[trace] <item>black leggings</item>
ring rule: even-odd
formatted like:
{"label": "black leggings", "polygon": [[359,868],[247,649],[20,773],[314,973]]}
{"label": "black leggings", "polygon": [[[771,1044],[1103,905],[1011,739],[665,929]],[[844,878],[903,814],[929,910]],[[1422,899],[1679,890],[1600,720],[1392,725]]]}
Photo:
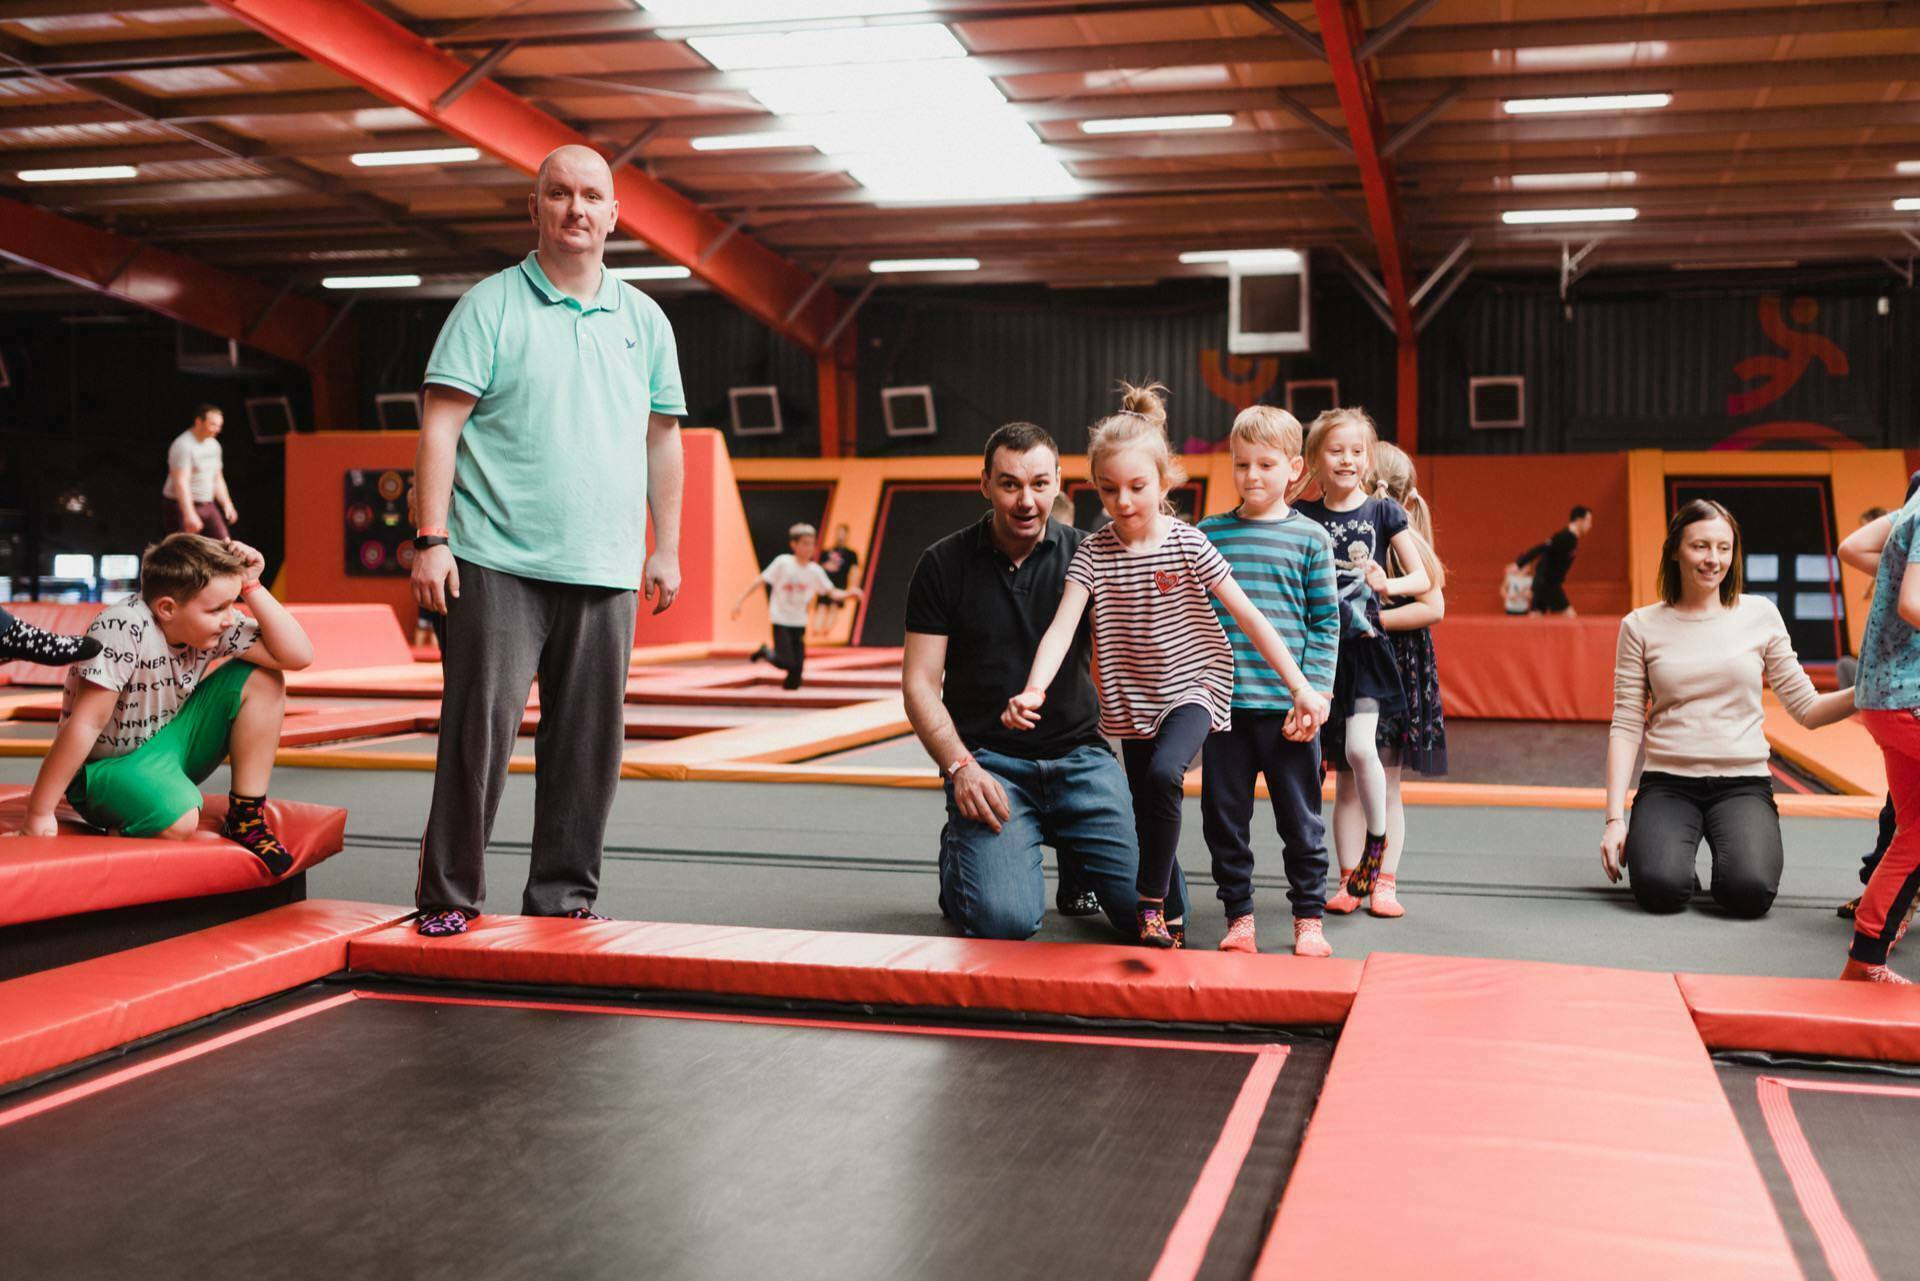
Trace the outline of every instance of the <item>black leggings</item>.
{"label": "black leggings", "polygon": [[806,655],[805,627],[774,624],[772,628],[774,643],[769,660],[771,664],[787,674],[782,686],[787,689],[798,689],[801,684]]}
{"label": "black leggings", "polygon": [[1643,909],[1667,914],[1684,909],[1694,891],[1698,847],[1704,834],[1712,855],[1711,895],[1730,915],[1755,918],[1768,912],[1777,892],[1783,864],[1782,838],[1770,778],[1762,776],[1686,777],[1646,771],[1632,806],[1625,850],[1632,890]]}
{"label": "black leggings", "polygon": [[1143,898],[1164,899],[1168,892],[1180,836],[1186,772],[1206,741],[1211,725],[1210,711],[1197,704],[1184,704],[1167,713],[1153,738],[1121,740],[1122,755],[1132,796],[1139,857],[1136,891]]}

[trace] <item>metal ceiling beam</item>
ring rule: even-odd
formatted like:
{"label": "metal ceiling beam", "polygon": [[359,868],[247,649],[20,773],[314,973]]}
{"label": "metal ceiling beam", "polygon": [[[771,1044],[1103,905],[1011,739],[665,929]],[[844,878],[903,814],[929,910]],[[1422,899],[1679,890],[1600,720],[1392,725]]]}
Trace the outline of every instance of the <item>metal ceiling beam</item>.
{"label": "metal ceiling beam", "polygon": [[1397,14],[1367,35],[1355,52],[1356,60],[1363,63],[1379,55],[1413,23],[1436,4],[1439,0],[1414,0]]}
{"label": "metal ceiling beam", "polygon": [[[504,38],[519,38],[534,44],[602,42],[626,39],[657,39],[656,30],[669,27],[646,12],[621,6],[571,12],[524,13],[509,11],[497,17],[440,19],[414,24],[419,34],[440,44],[489,43]],[[1025,3],[942,4],[936,0],[924,9],[871,20],[878,23],[901,22],[973,23],[1048,17],[1093,17],[1105,15],[1210,8],[1219,0],[1029,0]]]}
{"label": "metal ceiling beam", "polygon": [[[1428,26],[1414,32],[1405,29],[1435,1],[1417,0],[1366,38],[1358,53],[1363,62],[1393,41],[1399,54],[1426,54],[1659,40],[1667,42],[1900,28],[1920,21],[1920,4],[1895,2],[1642,14],[1637,16]],[[84,41],[46,47],[35,60],[54,68],[91,73],[122,72],[169,65],[228,66],[289,61],[290,53],[250,33],[221,33],[148,41]],[[603,11],[437,20],[408,24],[417,35],[445,47],[491,46],[507,39],[537,44],[599,43],[620,39],[657,40],[658,21],[643,11],[612,8]],[[1318,38],[1266,0],[1251,5],[1288,39],[1225,38],[1168,45],[1180,57],[1216,62],[1279,62],[1323,57]],[[953,5],[902,16],[897,20],[963,22],[1046,16],[1079,16],[1202,7],[1206,0],[1110,0],[1106,3],[1062,3],[968,8]],[[1077,69],[1048,59],[1139,59],[1141,46],[1108,45],[979,55],[988,59],[1008,59],[1003,75],[1026,74],[1026,70]],[[62,7],[61,0],[0,0],[0,21],[71,15],[40,12]],[[140,6],[78,0],[81,13],[125,13]],[[1209,42],[1220,47],[1215,57],[1198,48]]]}
{"label": "metal ceiling beam", "polygon": [[[1810,86],[1862,86],[1920,79],[1920,55],[1899,54],[1770,63],[1633,68],[1442,79],[1376,80],[1376,93],[1384,103],[1425,103],[1457,89],[1459,97],[1477,101],[1512,97],[1555,96],[1594,92],[1691,92]],[[1274,93],[1286,93],[1291,111],[1338,107],[1338,93],[1329,85],[1295,85],[1286,87],[1161,93],[1111,92],[1014,102],[1011,108],[1025,120],[1042,122],[1215,111],[1246,113],[1275,110]],[[280,93],[204,94],[152,98],[159,119],[191,121],[237,116],[339,113],[385,106],[376,94],[360,89],[327,89]],[[635,121],[655,119],[644,103],[657,89],[681,94],[657,72],[584,77],[550,76],[506,77],[501,83],[520,96],[556,101],[625,95],[636,99]],[[677,115],[662,123],[662,139],[766,130],[773,118],[740,93],[737,106],[698,115]],[[16,102],[7,107],[6,129],[114,122],[125,116],[93,102]],[[1492,124],[1550,130],[1563,123],[1593,127],[1594,122],[1534,117]],[[1738,112],[1646,113],[1668,119],[1706,115],[1727,118],[1750,113]],[[19,53],[21,75],[33,74],[32,63]],[[1801,109],[1832,112],[1849,108],[1831,105]],[[44,75],[73,75],[46,67]]]}
{"label": "metal ceiling beam", "polygon": [[323,347],[321,341],[336,324],[335,308],[127,237],[109,232],[0,196],[0,257],[57,277],[86,291],[110,296],[308,368],[313,375],[317,417],[325,426],[354,426],[350,386],[353,343],[350,331],[334,333]]}
{"label": "metal ceiling beam", "polygon": [[1474,24],[1430,24],[1400,36],[1395,46],[1395,56],[1639,42],[1721,41],[1741,37],[1777,38],[1787,36],[1905,28],[1920,22],[1920,3],[1915,0],[1869,0],[1863,3],[1754,7],[1739,9],[1670,11],[1609,17],[1559,18]]}
{"label": "metal ceiling beam", "polygon": [[1417,332],[1409,298],[1411,267],[1406,254],[1404,226],[1397,183],[1390,163],[1381,151],[1387,139],[1383,113],[1375,92],[1371,67],[1357,57],[1364,32],[1356,0],[1313,0],[1319,26],[1360,178],[1380,268],[1379,277],[1393,321],[1397,351],[1397,392],[1396,441],[1411,453],[1418,450]]}
{"label": "metal ceiling beam", "polygon": [[1574,142],[1599,142],[1694,135],[1755,136],[1831,131],[1856,139],[1862,129],[1877,126],[1913,127],[1920,124],[1920,100],[1693,112],[1645,111],[1558,117],[1515,117],[1501,120],[1445,123],[1431,126],[1422,139],[1423,145],[1436,148],[1487,145]]}
{"label": "metal ceiling beam", "polygon": [[[467,66],[356,0],[216,0],[217,6],[321,65],[327,66],[530,175],[555,146],[588,141],[583,135],[493,81],[481,82],[445,110],[436,110],[432,100],[464,73]],[[734,235],[721,251],[702,261],[701,253],[726,225],[675,191],[627,166],[615,174],[615,192],[621,203],[620,227],[650,243],[668,261],[683,265],[771,327],[816,352],[838,316],[842,301],[830,291],[822,291],[797,318],[786,322],[785,313],[811,283],[811,275],[747,235]]]}
{"label": "metal ceiling beam", "polygon": [[517,40],[506,40],[486,51],[482,57],[470,66],[465,73],[434,100],[434,107],[438,110],[443,110],[450,106],[478,83],[492,75],[499,65],[521,45]]}

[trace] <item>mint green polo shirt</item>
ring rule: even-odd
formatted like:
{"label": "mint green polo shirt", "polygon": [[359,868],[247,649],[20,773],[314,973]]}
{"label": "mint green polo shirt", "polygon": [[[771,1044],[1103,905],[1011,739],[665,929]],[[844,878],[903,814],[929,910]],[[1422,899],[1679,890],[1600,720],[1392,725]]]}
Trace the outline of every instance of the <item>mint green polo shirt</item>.
{"label": "mint green polo shirt", "polygon": [[423,379],[479,398],[459,439],[449,522],[450,544],[457,557],[490,569],[545,581],[629,589],[639,587],[646,548],[648,416],[687,414],[672,330],[657,302],[604,272],[599,291],[585,307],[553,286],[531,252],[523,261],[479,282],[459,300],[439,334]]}

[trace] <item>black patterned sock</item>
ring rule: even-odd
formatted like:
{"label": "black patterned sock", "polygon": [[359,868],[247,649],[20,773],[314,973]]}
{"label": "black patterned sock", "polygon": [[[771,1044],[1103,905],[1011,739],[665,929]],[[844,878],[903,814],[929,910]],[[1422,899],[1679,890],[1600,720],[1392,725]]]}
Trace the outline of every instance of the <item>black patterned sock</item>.
{"label": "black patterned sock", "polygon": [[53,633],[16,619],[13,626],[0,636],[0,661],[21,660],[48,666],[59,666],[89,659],[101,651],[100,641],[88,636],[70,636]]}
{"label": "black patterned sock", "polygon": [[264,797],[244,797],[230,793],[228,810],[222,829],[223,836],[245,847],[259,859],[274,878],[282,877],[292,868],[293,858],[267,825],[264,807]]}

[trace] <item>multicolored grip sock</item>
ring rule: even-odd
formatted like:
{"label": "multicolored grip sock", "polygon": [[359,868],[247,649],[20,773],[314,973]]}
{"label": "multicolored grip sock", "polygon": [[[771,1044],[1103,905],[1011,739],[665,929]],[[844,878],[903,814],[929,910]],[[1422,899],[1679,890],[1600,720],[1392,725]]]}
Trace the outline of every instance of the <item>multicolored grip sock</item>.
{"label": "multicolored grip sock", "polygon": [[12,627],[0,634],[0,661],[25,661],[46,666],[62,666],[90,659],[102,650],[101,642],[89,636],[70,636],[53,633],[16,619]]}
{"label": "multicolored grip sock", "polygon": [[1382,864],[1387,836],[1368,833],[1361,858],[1347,881],[1347,891],[1356,897],[1363,897],[1371,893]]}
{"label": "multicolored grip sock", "polygon": [[222,836],[244,846],[262,862],[271,876],[277,879],[287,874],[293,865],[293,857],[273,833],[267,823],[264,808],[265,797],[245,797],[229,793],[229,808],[222,827]]}

